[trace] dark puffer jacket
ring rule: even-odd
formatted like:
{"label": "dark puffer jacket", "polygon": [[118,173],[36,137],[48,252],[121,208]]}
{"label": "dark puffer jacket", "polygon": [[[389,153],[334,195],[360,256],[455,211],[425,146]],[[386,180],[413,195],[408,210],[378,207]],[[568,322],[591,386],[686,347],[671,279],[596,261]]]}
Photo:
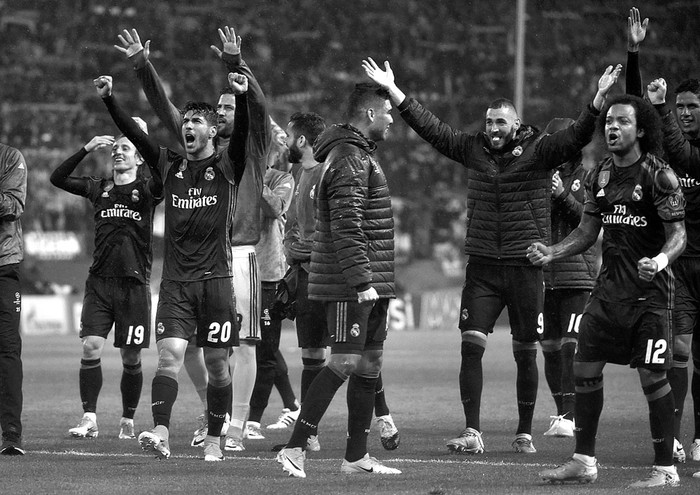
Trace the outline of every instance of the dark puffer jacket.
{"label": "dark puffer jacket", "polygon": [[351,125],[334,125],[318,137],[314,147],[316,161],[324,162],[325,172],[321,179],[316,198],[316,230],[311,258],[308,292],[311,299],[326,301],[356,301],[358,292],[373,286],[381,298],[395,298],[394,277],[394,225],[390,194],[384,172],[372,155],[376,146]]}
{"label": "dark puffer jacket", "polygon": [[513,140],[501,151],[491,150],[483,132],[472,134],[457,130],[443,122],[413,99],[407,98],[398,107],[407,124],[438,151],[447,157],[460,163],[468,170],[467,203],[467,230],[465,242],[465,253],[470,256],[469,263],[509,264],[530,266],[526,256],[527,248],[536,240],[550,245],[551,170],[574,155],[590,141],[595,127],[595,115],[591,107],[584,110],[575,123],[568,128],[550,135],[544,135],[532,126],[522,125]]}

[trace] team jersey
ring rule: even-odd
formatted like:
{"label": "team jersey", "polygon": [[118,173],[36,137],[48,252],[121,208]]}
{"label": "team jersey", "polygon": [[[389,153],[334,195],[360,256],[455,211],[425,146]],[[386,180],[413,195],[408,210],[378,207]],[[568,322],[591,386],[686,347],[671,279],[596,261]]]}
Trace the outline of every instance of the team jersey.
{"label": "team jersey", "polygon": [[190,161],[161,147],[158,167],[163,178],[165,195],[165,241],[163,279],[179,281],[193,281],[232,276],[231,226],[236,198],[233,164],[227,153],[217,153],[203,160]]}
{"label": "team jersey", "polygon": [[133,277],[144,283],[148,283],[150,277],[152,262],[153,219],[155,207],[162,198],[153,196],[152,179],[138,179],[130,184],[116,185],[112,179],[91,177],[85,178],[87,187],[84,196],[91,201],[94,207],[95,235],[95,246],[90,273],[104,277]]}
{"label": "team jersey", "polygon": [[680,185],[686,200],[685,219],[687,238],[686,250],[681,254],[681,257],[700,257],[700,181],[687,173],[679,176]]}
{"label": "team jersey", "polygon": [[587,179],[584,213],[598,217],[602,221],[603,231],[602,251],[603,262],[592,296],[606,301],[632,304],[642,302],[651,307],[670,307],[673,295],[674,276],[670,267],[656,274],[650,283],[638,278],[637,261],[644,257],[652,258],[658,254],[666,241],[664,222],[683,221],[685,212],[685,200],[675,173],[664,161],[650,154],[643,154],[639,161],[628,167],[617,167],[610,156],[600,162]]}

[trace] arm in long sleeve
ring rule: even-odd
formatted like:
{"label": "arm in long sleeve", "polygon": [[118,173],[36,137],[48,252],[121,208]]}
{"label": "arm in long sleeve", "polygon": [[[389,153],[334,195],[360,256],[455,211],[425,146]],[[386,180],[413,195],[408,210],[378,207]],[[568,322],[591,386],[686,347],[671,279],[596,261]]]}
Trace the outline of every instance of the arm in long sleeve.
{"label": "arm in long sleeve", "polygon": [[2,153],[2,173],[0,176],[0,220],[8,220],[13,221],[19,219],[24,211],[26,196],[26,192],[27,174],[26,163],[21,153],[17,149],[6,147],[6,153]]}
{"label": "arm in long sleeve", "polygon": [[548,169],[553,169],[563,162],[571,160],[585,146],[591,141],[595,128],[595,124],[596,118],[599,113],[592,105],[588,105],[581,113],[575,122],[567,128],[542,137],[537,145],[537,155],[540,163]]}
{"label": "arm in long sleeve", "polygon": [[679,173],[687,173],[696,179],[700,179],[700,148],[693,145],[685,138],[671,109],[666,103],[659,105],[655,105],[656,111],[660,114],[662,122],[663,140],[663,147],[672,168]]}
{"label": "arm in long sleeve", "polygon": [[50,177],[51,184],[74,195],[86,196],[89,191],[89,183],[85,178],[71,177],[70,175],[73,173],[77,166],[88,154],[85,147],[81,147],[79,151],[61,163],[53,172]]}
{"label": "arm in long sleeve", "polygon": [[234,170],[234,181],[238,184],[242,178],[246,165],[248,149],[248,136],[250,132],[250,123],[247,94],[235,95],[236,107],[234,115],[234,128],[227,150],[228,156],[233,164]]}
{"label": "arm in long sleeve", "polygon": [[162,183],[162,175],[158,166],[160,154],[160,149],[157,143],[146,134],[141,128],[116,102],[114,95],[112,95],[102,99],[116,125],[123,134],[132,142],[146,162],[153,176],[157,181]]}
{"label": "arm in long sleeve", "polygon": [[278,175],[279,179],[273,184],[264,184],[263,188],[261,205],[263,213],[266,217],[275,218],[281,217],[288,209],[294,193],[294,180],[291,174]]}
{"label": "arm in long sleeve", "polygon": [[627,63],[625,79],[626,83],[626,93],[632,95],[643,97],[643,89],[641,71],[639,63],[639,52],[633,52],[627,51]]}

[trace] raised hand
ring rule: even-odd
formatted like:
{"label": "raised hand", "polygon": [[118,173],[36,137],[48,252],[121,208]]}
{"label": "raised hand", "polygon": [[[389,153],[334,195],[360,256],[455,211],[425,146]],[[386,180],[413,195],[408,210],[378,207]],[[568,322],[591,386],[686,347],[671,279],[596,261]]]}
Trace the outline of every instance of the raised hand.
{"label": "raised hand", "polygon": [[231,88],[234,94],[239,95],[247,92],[248,88],[248,79],[245,75],[238,73],[234,73],[232,72],[228,74],[228,81]]}
{"label": "raised hand", "polygon": [[223,30],[219,27],[218,31],[222,44],[222,49],[220,49],[214,45],[210,46],[219,58],[221,58],[223,53],[226,53],[232,55],[237,55],[241,53],[241,37],[236,35],[234,29],[227,26],[225,26]]}
{"label": "raised hand", "polygon": [[665,103],[665,99],[667,92],[667,85],[666,81],[662,78],[657,78],[650,83],[647,87],[647,93],[651,104],[656,105]]}
{"label": "raised hand", "polygon": [[108,75],[103,75],[96,78],[93,82],[97,90],[98,95],[102,98],[107,98],[105,97],[111,96],[113,83],[112,81],[112,77]]}
{"label": "raised hand", "polygon": [[85,150],[89,153],[97,149],[108,147],[113,145],[115,140],[114,136],[108,135],[103,135],[101,136],[95,136],[84,146]]}
{"label": "raised hand", "polygon": [[645,38],[648,25],[650,19],[646,18],[642,22],[639,10],[634,6],[630,11],[630,15],[628,18],[628,31],[627,35],[628,39],[628,51],[636,52]]}
{"label": "raised hand", "polygon": [[598,84],[598,90],[605,95],[609,92],[612,87],[616,82],[620,74],[622,68],[622,64],[617,64],[613,69],[612,65],[608,66],[603,74],[600,78]]}
{"label": "raised hand", "polygon": [[362,61],[362,66],[369,78],[383,87],[388,89],[395,84],[395,77],[388,61],[384,62],[384,70],[382,70],[370,56],[367,59]]}
{"label": "raised hand", "polygon": [[142,51],[143,51],[143,56],[147,61],[150,53],[150,40],[146,41],[145,45],[142,45],[139,35],[136,29],[132,29],[131,32],[125,29],[118,37],[118,38],[122,45],[114,45],[115,48],[130,58]]}

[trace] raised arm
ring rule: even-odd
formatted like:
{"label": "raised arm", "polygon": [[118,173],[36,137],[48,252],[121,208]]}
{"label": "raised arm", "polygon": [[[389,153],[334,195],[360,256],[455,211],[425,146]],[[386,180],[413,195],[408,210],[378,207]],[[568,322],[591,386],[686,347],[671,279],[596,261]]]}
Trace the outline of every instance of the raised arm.
{"label": "raised arm", "polygon": [[649,21],[648,17],[641,21],[641,16],[639,10],[634,7],[630,11],[630,16],[628,17],[627,30],[627,38],[628,42],[627,47],[626,93],[637,96],[642,97],[644,92],[639,61],[639,47],[645,38]]}
{"label": "raised arm", "polygon": [[76,153],[61,163],[53,172],[50,177],[50,181],[54,186],[73,194],[79,195],[85,197],[89,194],[90,188],[90,180],[84,177],[71,177],[71,175],[82,160],[92,151],[112,146],[115,140],[113,136],[106,135],[95,136]]}
{"label": "raised arm", "polygon": [[233,29],[225,25],[224,29],[219,29],[218,33],[222,43],[221,49],[213,45],[211,47],[216,54],[226,65],[228,71],[242,74],[248,78],[248,84],[247,101],[248,105],[249,131],[246,144],[246,152],[252,157],[259,161],[260,171],[264,175],[266,165],[265,158],[269,150],[270,128],[266,98],[256,78],[250,68],[243,60],[241,56],[241,37],[236,35]]}
{"label": "raised arm", "polygon": [[179,110],[169,99],[155,69],[149,60],[150,48],[150,40],[146,41],[145,45],[142,45],[139,35],[135,28],[130,31],[125,29],[118,37],[121,45],[114,45],[116,49],[125,54],[133,64],[137,77],[148,100],[155,113],[176,141],[184,147],[183,139],[181,134],[182,116]]}
{"label": "raised arm", "polygon": [[233,164],[234,170],[234,181],[238,184],[242,177],[246,166],[247,150],[247,142],[250,131],[248,101],[247,92],[249,87],[249,83],[247,77],[241,74],[235,73],[229,73],[228,78],[229,84],[234,92],[236,103],[236,107],[234,113],[234,129],[227,148],[227,154]]}
{"label": "raised arm", "polygon": [[93,80],[98,93],[118,128],[135,146],[141,155],[151,171],[155,179],[162,183],[162,176],[158,166],[160,154],[160,149],[157,143],[148,136],[141,128],[136,121],[129,116],[117,103],[112,92],[112,80],[111,76],[101,76]]}

